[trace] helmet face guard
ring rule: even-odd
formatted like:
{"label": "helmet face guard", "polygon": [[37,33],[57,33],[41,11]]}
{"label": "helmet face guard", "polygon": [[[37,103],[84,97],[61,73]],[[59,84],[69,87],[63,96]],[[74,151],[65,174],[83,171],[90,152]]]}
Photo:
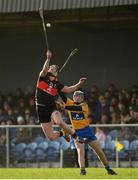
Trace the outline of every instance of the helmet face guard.
{"label": "helmet face guard", "polygon": [[75,91],[73,95],[74,96],[79,96],[84,97],[84,93],[81,91]]}

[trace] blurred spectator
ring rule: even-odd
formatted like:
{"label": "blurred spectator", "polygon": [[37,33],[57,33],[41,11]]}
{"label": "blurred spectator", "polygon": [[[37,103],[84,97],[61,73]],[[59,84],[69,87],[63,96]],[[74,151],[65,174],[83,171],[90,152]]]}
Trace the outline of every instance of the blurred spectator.
{"label": "blurred spectator", "polygon": [[101,115],[100,119],[100,123],[105,124],[111,123],[110,122],[110,114],[109,105],[108,105],[106,100],[104,96],[100,96],[99,99],[100,104],[99,109]]}
{"label": "blurred spectator", "polygon": [[133,116],[137,123],[138,123],[138,106],[137,106],[132,110],[134,110],[134,114],[133,115],[135,116]]}
{"label": "blurred spectator", "polygon": [[106,134],[105,134],[101,128],[97,127],[96,126],[96,130],[95,134],[97,138],[97,140],[101,148],[104,149],[105,147]]}
{"label": "blurred spectator", "polygon": [[10,119],[12,122],[12,124],[16,124],[16,115],[14,113],[13,109],[9,109],[7,112],[7,119]]}
{"label": "blurred spectator", "polygon": [[104,93],[104,96],[108,105],[110,104],[112,96],[111,95],[110,91],[106,90]]}
{"label": "blurred spectator", "polygon": [[17,125],[24,125],[25,124],[25,120],[23,116],[18,116],[17,119]]}
{"label": "blurred spectator", "polygon": [[13,125],[13,121],[11,119],[7,119],[6,124],[9,125]]}
{"label": "blurred spectator", "polygon": [[131,88],[131,93],[134,93],[138,94],[138,86],[137,85],[133,85]]}
{"label": "blurred spectator", "polygon": [[3,110],[4,109],[0,108],[0,122],[5,119],[5,115]]}
{"label": "blurred spectator", "polygon": [[120,122],[123,123],[124,123],[130,119],[130,118],[127,107],[124,105],[126,104],[120,103],[119,102],[118,106],[120,114]]}
{"label": "blurred spectator", "polygon": [[112,97],[115,96],[117,96],[118,92],[118,91],[114,84],[113,83],[109,83],[106,90],[110,93]]}
{"label": "blurred spectator", "polygon": [[109,115],[105,113],[102,113],[101,115],[100,124],[107,124],[111,123],[111,119]]}
{"label": "blurred spectator", "polygon": [[31,113],[29,109],[26,109],[24,115],[25,124],[27,124],[34,125],[36,121],[35,118],[35,116],[31,115]]}
{"label": "blurred spectator", "polygon": [[90,108],[90,113],[93,123],[94,124],[99,121],[100,117],[100,110],[99,106],[100,108],[100,104],[98,100],[96,95],[95,94],[91,94],[90,98],[88,100],[89,110]]}
{"label": "blurred spectator", "polygon": [[129,110],[129,118],[125,123],[129,124],[138,123],[138,106],[134,107],[131,107],[130,105]]}
{"label": "blurred spectator", "polygon": [[16,136],[14,142],[18,143],[16,144],[21,143],[28,143],[30,139],[30,133],[28,132],[30,132],[28,128],[24,128],[21,127],[17,128],[16,129]]}
{"label": "blurred spectator", "polygon": [[0,108],[4,107],[3,106],[4,99],[4,95],[0,92]]}
{"label": "blurred spectator", "polygon": [[93,120],[93,124],[95,124],[98,120],[99,122],[100,117],[99,108],[100,104],[98,100],[99,92],[98,87],[95,85],[93,85],[90,90],[90,92],[88,96],[88,103],[90,110],[91,117]]}
{"label": "blurred spectator", "polygon": [[28,123],[26,124],[31,125],[35,125],[36,124],[36,120],[35,117],[31,116],[30,115]]}
{"label": "blurred spectator", "polygon": [[93,85],[90,90],[90,96],[93,94],[98,97],[99,95],[99,91],[97,86],[95,85]]}
{"label": "blurred spectator", "polygon": [[4,101],[3,105],[3,109],[6,114],[10,108],[11,110],[11,108],[7,101]]}
{"label": "blurred spectator", "polygon": [[35,100],[33,96],[30,96],[29,99],[28,104],[28,108],[30,111],[31,115],[36,116],[35,102]]}
{"label": "blurred spectator", "polygon": [[136,105],[136,98],[135,97],[131,97],[130,104],[130,106],[135,107]]}
{"label": "blurred spectator", "polygon": [[1,125],[6,125],[6,121],[4,120],[2,120],[1,123]]}
{"label": "blurred spectator", "polygon": [[6,132],[5,131],[0,129],[0,164],[5,166],[6,162]]}
{"label": "blurred spectator", "polygon": [[124,93],[120,91],[118,94],[118,99],[120,104],[121,103],[126,105],[126,99]]}
{"label": "blurred spectator", "polygon": [[17,88],[15,92],[15,100],[18,104],[18,100],[22,99],[23,97],[24,99],[24,94],[22,90],[19,88]]}
{"label": "blurred spectator", "polygon": [[118,107],[118,98],[116,97],[111,97],[110,105],[112,105],[117,111]]}
{"label": "blurred spectator", "polygon": [[137,96],[136,103],[136,107],[138,107],[138,98]]}
{"label": "blurred spectator", "polygon": [[11,93],[7,95],[6,100],[10,107],[16,106],[15,105],[15,103],[13,95]]}
{"label": "blurred spectator", "polygon": [[6,143],[6,133],[2,132],[0,134],[0,145],[5,145]]}
{"label": "blurred spectator", "polygon": [[25,104],[25,100],[22,98],[20,98],[19,102],[18,100],[18,105],[17,106],[18,110],[22,116],[24,114],[25,108],[28,106]]}
{"label": "blurred spectator", "polygon": [[119,141],[124,140],[128,140],[130,142],[134,140],[135,138],[136,140],[136,137],[134,133],[133,135],[132,129],[127,127],[120,127],[120,129],[118,135],[118,139]]}
{"label": "blurred spectator", "polygon": [[116,108],[112,105],[110,105],[109,109],[110,113],[111,123],[114,124],[119,124],[120,122],[120,115]]}
{"label": "blurred spectator", "polygon": [[107,101],[104,96],[100,96],[99,99],[100,105],[99,109],[100,107],[100,112],[103,113],[104,113],[108,115],[110,115],[109,109],[109,105],[108,105]]}

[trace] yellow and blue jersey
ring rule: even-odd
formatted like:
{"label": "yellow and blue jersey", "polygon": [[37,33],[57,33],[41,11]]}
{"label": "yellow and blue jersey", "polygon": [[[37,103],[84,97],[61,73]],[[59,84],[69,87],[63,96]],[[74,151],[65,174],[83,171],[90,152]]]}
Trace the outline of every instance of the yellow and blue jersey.
{"label": "yellow and blue jersey", "polygon": [[60,93],[60,95],[65,104],[65,107],[68,113],[70,121],[71,121],[72,126],[76,133],[79,138],[87,138],[88,142],[90,142],[96,140],[96,137],[94,133],[92,128],[90,128],[89,123],[88,117],[89,113],[89,111],[88,104],[86,103],[75,103],[72,99],[68,98],[65,96],[63,95],[65,94]]}
{"label": "yellow and blue jersey", "polygon": [[73,127],[73,129],[78,130],[76,129],[81,129],[86,127],[89,126],[89,122],[88,118],[89,110],[87,103],[83,103],[79,104],[75,103],[72,99],[67,98],[67,100],[65,104],[65,107],[67,110],[71,123]]}

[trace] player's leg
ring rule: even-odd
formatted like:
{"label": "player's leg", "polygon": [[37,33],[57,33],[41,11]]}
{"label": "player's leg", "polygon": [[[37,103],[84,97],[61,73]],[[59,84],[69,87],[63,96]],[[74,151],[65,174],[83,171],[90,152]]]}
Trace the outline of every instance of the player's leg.
{"label": "player's leg", "polygon": [[112,175],[116,175],[117,173],[112,170],[109,165],[106,157],[103,151],[97,141],[98,140],[94,140],[94,141],[89,142],[89,145],[93,148],[91,149],[95,149],[94,150],[98,156],[100,160],[104,166],[107,171],[107,173]]}
{"label": "player's leg", "polygon": [[84,144],[82,144],[76,141],[75,144],[77,150],[78,156],[78,162],[81,170],[80,173],[82,175],[86,175],[85,164],[85,153]]}
{"label": "player's leg", "polygon": [[48,107],[44,106],[37,105],[36,108],[36,110],[38,117],[39,120],[43,131],[45,135],[49,140],[53,140],[57,139],[60,135],[60,133],[58,132],[54,132],[52,127],[53,123],[51,120],[51,116],[53,109],[52,107],[46,106]]}
{"label": "player's leg", "polygon": [[91,149],[95,149],[94,150],[100,159],[103,165],[106,166],[108,165],[108,162],[104,153],[97,142],[97,140],[93,140],[95,141],[92,141],[88,144],[93,148]]}
{"label": "player's leg", "polygon": [[54,122],[54,123],[58,125],[70,134],[73,136],[71,137],[75,137],[76,136],[75,131],[68,126],[62,119],[61,113],[59,111],[55,110],[52,114],[52,119]]}
{"label": "player's leg", "polygon": [[58,139],[56,138],[60,137],[60,133],[58,132],[54,132],[52,126],[52,122],[47,122],[49,123],[41,123],[41,126],[45,135],[48,139],[52,141],[53,140]]}

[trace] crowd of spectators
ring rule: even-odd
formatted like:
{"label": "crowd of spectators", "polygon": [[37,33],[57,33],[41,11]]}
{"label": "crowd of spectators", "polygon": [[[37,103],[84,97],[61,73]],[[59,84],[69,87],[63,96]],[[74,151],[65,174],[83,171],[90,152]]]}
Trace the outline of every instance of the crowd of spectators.
{"label": "crowd of spectators", "polygon": [[88,95],[87,94],[88,100],[87,98],[90,110],[90,118],[92,119],[92,123],[105,124],[125,124],[130,123],[128,124],[138,123],[138,86],[135,85],[128,89],[125,88],[121,89],[117,89],[115,85],[111,83],[107,86],[103,92],[100,92],[96,86],[94,85],[92,86]]}
{"label": "crowd of spectators", "polygon": [[[105,89],[105,90],[101,92],[98,88],[97,86],[93,85],[90,90],[91,91],[86,92],[85,90],[86,101],[87,100],[89,106],[90,112],[89,118],[90,118],[92,124],[107,124],[134,123],[138,123],[138,86],[135,85],[128,89],[117,89],[115,85],[113,84],[109,84]],[[5,93],[0,92],[0,125],[21,125],[30,124],[28,125],[38,124],[37,115],[36,116],[35,106],[34,89],[29,87],[25,90],[23,92],[23,90],[19,88],[13,93],[3,94]],[[63,118],[67,119],[66,112],[63,113]]]}
{"label": "crowd of spectators", "polygon": [[35,108],[34,90],[32,88],[28,87],[25,91],[19,88],[13,93],[3,94],[5,93],[0,92],[0,124],[3,125],[21,125],[30,124],[30,125],[38,123],[37,122],[37,118]]}

